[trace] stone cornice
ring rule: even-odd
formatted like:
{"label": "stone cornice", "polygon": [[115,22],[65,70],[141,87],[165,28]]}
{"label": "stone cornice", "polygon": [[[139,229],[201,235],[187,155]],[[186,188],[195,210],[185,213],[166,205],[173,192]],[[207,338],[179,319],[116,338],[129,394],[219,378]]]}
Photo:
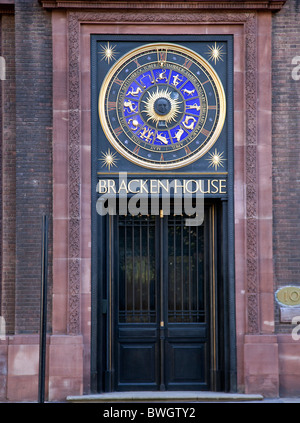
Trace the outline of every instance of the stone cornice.
{"label": "stone cornice", "polygon": [[188,0],[184,1],[180,0],[166,1],[151,1],[147,0],[135,1],[116,1],[88,0],[84,1],[74,0],[39,0],[46,9],[78,9],[82,10],[87,9],[102,9],[143,10],[179,10],[219,10],[240,10],[269,10],[273,11],[280,10],[287,0],[239,0],[225,0],[221,1],[205,0]]}
{"label": "stone cornice", "polygon": [[14,13],[14,5],[15,1],[13,0],[0,0],[0,15],[3,14],[9,14]]}

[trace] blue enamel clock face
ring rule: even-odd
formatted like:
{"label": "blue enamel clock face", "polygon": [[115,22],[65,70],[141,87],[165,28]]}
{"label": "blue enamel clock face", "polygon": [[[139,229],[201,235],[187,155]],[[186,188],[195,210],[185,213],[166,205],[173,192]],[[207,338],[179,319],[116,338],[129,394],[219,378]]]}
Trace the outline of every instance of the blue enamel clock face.
{"label": "blue enamel clock face", "polygon": [[151,44],[136,49],[119,60],[110,70],[102,86],[99,98],[99,113],[102,126],[109,141],[117,151],[129,160],[141,166],[152,169],[175,169],[193,162],[206,153],[216,141],[223,127],[225,116],[225,97],[222,85],[217,75],[210,65],[200,56],[187,48],[172,44]]}

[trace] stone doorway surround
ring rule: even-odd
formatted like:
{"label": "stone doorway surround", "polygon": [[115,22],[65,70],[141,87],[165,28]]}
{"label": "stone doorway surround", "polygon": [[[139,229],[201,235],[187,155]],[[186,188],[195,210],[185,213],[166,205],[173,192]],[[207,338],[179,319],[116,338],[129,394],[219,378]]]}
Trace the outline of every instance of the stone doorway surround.
{"label": "stone doorway surround", "polygon": [[[65,399],[69,395],[79,395],[90,392],[91,328],[91,297],[94,293],[91,281],[91,174],[90,34],[143,34],[154,33],[163,35],[176,34],[232,34],[234,42],[234,161],[235,265],[235,284],[237,359],[237,390],[248,394],[257,393],[269,396],[279,396],[279,380],[278,338],[274,331],[274,308],[272,242],[272,165],[271,36],[271,12],[280,9],[285,1],[188,1],[184,2],[104,1],[41,0],[43,7],[52,11],[53,47],[53,291],[52,333],[48,343],[48,401]],[[18,340],[11,347],[17,348]]]}

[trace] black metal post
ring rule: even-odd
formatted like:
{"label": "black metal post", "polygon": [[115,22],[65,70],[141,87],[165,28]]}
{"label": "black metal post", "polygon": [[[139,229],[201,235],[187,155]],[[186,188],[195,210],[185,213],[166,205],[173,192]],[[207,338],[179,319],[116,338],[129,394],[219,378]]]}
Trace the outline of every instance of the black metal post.
{"label": "black metal post", "polygon": [[41,263],[41,284],[40,307],[40,333],[39,356],[39,376],[38,399],[39,403],[44,403],[45,395],[45,381],[46,347],[47,316],[47,285],[48,263],[48,217],[43,215],[42,226],[42,240]]}

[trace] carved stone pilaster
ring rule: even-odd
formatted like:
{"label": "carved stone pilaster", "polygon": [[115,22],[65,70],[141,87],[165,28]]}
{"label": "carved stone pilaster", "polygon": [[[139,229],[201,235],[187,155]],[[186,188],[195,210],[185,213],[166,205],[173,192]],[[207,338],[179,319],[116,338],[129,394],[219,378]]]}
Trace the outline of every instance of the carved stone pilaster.
{"label": "carved stone pilaster", "polygon": [[256,14],[248,15],[246,26],[246,129],[246,213],[247,221],[246,226],[247,244],[246,248],[247,260],[247,303],[248,325],[248,332],[252,334],[259,332],[259,321],[258,286],[259,282],[258,275],[258,252],[257,243],[258,239],[257,214],[257,105],[257,80],[256,76],[257,72],[257,23]]}
{"label": "carved stone pilaster", "polygon": [[69,234],[69,249],[69,286],[68,305],[69,309],[68,316],[68,330],[70,334],[78,334],[80,331],[80,316],[79,312],[80,308],[80,236],[80,187],[81,175],[80,168],[81,164],[80,155],[80,104],[79,67],[79,22],[75,14],[69,14],[68,26],[69,36],[69,155],[68,160],[69,174],[69,226],[68,230]]}

